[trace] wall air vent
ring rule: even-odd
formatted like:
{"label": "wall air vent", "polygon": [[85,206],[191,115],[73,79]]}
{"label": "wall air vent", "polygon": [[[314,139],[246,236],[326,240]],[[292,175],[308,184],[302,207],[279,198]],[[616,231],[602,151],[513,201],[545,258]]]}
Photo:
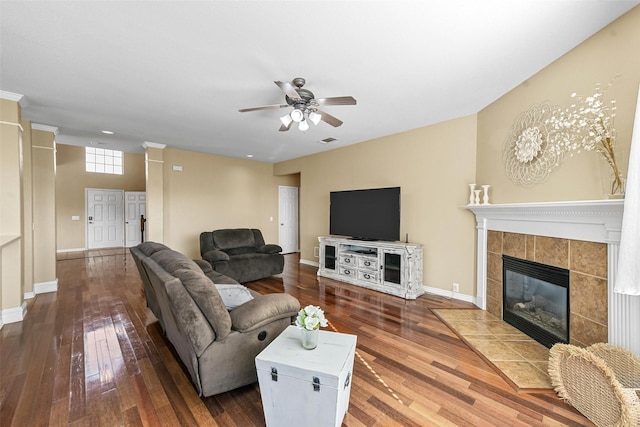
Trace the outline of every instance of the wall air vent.
{"label": "wall air vent", "polygon": [[322,140],[318,141],[318,143],[325,144],[327,144],[335,141],[338,139],[331,137],[329,137]]}

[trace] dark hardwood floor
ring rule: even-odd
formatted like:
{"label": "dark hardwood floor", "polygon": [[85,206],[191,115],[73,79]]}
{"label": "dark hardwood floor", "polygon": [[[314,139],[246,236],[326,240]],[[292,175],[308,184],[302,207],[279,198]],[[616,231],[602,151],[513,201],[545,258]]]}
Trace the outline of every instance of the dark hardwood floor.
{"label": "dark hardwood floor", "polygon": [[[44,426],[48,425],[101,426],[140,425],[265,426],[257,384],[208,398],[199,397],[152,314],[146,307],[140,278],[128,251],[116,249],[59,255],[58,267],[59,289],[57,293],[42,294],[28,301],[28,313],[23,322],[5,325],[0,332],[0,426]],[[326,279],[316,278],[316,268],[298,264],[298,255],[287,255],[284,275],[246,284],[259,292],[287,292],[298,298],[303,305],[314,304],[323,307],[333,330],[358,335],[358,340],[349,410],[343,425],[352,426],[587,426],[593,425],[572,408],[559,400],[553,392],[517,393],[432,313],[431,308],[465,308],[471,305],[440,297],[426,296],[410,301]],[[301,420],[300,425],[313,426],[313,420]]]}

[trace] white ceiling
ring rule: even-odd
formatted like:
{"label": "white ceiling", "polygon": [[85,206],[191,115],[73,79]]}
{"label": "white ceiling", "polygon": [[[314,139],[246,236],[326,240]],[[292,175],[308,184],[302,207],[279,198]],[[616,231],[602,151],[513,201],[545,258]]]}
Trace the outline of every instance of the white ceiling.
{"label": "white ceiling", "polygon": [[[98,146],[142,153],[145,140],[183,149],[243,158],[251,153],[257,161],[278,162],[476,113],[633,7],[640,1],[560,0],[302,1],[0,1],[0,90],[24,95],[23,117],[34,122],[59,128],[57,143]],[[301,76],[307,79],[306,87],[319,98],[348,95],[357,98],[358,105],[323,108],[345,122],[337,129],[323,122],[303,133],[294,127],[288,132],[278,132],[280,118],[288,109],[241,113],[237,109],[284,102],[284,94],[273,82]],[[317,142],[330,136],[338,140],[325,146]],[[101,130],[115,131],[115,135],[102,135]]]}

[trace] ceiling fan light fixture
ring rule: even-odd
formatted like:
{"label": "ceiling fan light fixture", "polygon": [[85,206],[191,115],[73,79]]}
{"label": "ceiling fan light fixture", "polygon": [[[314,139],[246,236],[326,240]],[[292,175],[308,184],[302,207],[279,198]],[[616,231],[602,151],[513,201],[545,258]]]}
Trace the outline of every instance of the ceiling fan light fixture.
{"label": "ceiling fan light fixture", "polygon": [[302,110],[295,108],[290,114],[291,119],[295,122],[299,123],[303,121],[304,119],[304,114]]}
{"label": "ceiling fan light fixture", "polygon": [[322,116],[314,111],[310,112],[308,118],[315,124],[313,125],[318,125],[320,121]]}
{"label": "ceiling fan light fixture", "polygon": [[298,129],[303,132],[309,129],[309,125],[307,121],[305,120],[303,120],[299,122]]}
{"label": "ceiling fan light fixture", "polygon": [[293,120],[289,114],[286,115],[281,117],[280,119],[282,123],[285,127],[289,127]]}

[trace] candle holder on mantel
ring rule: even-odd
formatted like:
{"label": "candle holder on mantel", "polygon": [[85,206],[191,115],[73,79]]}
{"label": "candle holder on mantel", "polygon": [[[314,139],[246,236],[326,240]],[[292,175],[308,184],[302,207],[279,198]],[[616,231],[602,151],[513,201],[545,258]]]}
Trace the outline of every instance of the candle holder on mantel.
{"label": "candle holder on mantel", "polygon": [[483,205],[489,205],[489,195],[488,193],[490,185],[482,185],[483,191],[484,191],[483,200]]}
{"label": "candle holder on mantel", "polygon": [[474,192],[476,184],[474,183],[472,184],[468,184],[470,189],[469,204],[470,205],[474,205],[475,203],[475,196]]}
{"label": "candle holder on mantel", "polygon": [[475,200],[475,205],[479,205],[480,203],[480,194],[482,190],[474,190]]}

